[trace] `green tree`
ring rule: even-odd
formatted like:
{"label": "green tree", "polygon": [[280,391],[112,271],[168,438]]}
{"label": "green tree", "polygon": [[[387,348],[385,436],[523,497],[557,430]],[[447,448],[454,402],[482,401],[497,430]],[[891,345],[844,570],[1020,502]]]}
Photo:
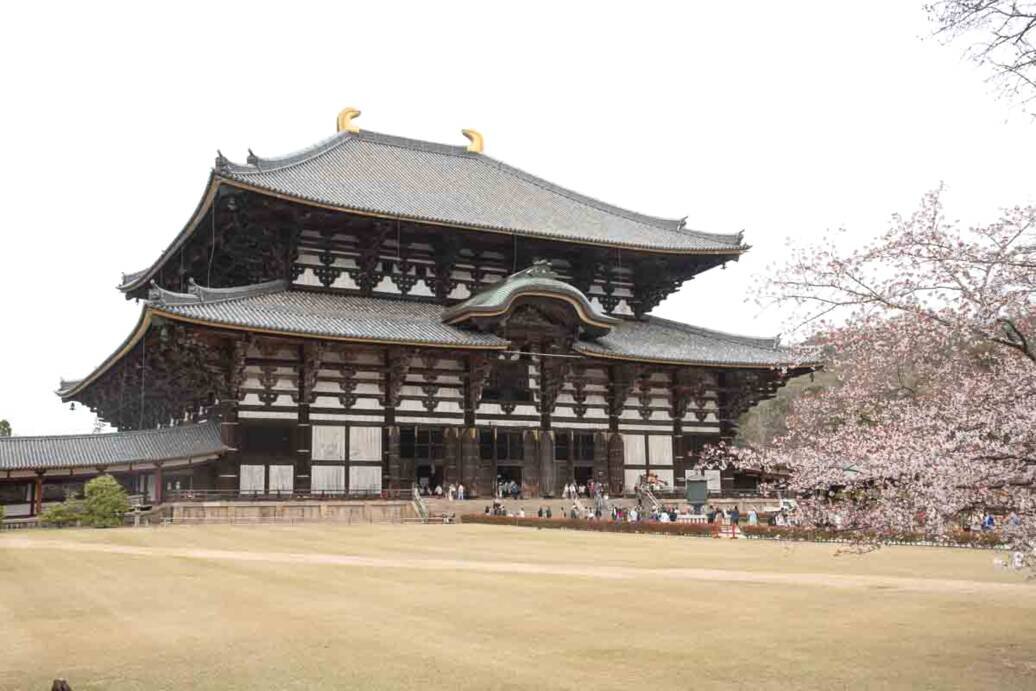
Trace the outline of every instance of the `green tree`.
{"label": "green tree", "polygon": [[86,523],[94,527],[116,527],[123,524],[123,516],[129,509],[129,501],[125,490],[111,475],[102,475],[87,482],[85,486],[85,517]]}
{"label": "green tree", "polygon": [[5,419],[0,419],[0,437],[10,437],[12,434],[11,426],[9,422]]}

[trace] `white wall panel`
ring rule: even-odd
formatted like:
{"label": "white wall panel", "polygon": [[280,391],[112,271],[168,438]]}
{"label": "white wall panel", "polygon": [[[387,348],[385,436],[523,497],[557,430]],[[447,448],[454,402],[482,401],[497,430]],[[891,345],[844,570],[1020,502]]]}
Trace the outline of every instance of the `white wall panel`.
{"label": "white wall panel", "polygon": [[380,466],[364,466],[350,465],[349,470],[349,487],[350,491],[374,492],[381,492],[382,471]]}
{"label": "white wall panel", "polygon": [[629,466],[641,466],[646,465],[646,451],[644,439],[644,435],[638,434],[621,434],[624,446],[624,465]]}
{"label": "white wall panel", "polygon": [[311,459],[321,461],[346,461],[346,427],[317,425],[312,427]]}
{"label": "white wall panel", "polygon": [[350,427],[349,432],[349,461],[382,461],[382,429],[378,427]]}
{"label": "white wall panel", "polygon": [[265,491],[265,466],[261,465],[240,465],[239,488],[241,492],[250,492],[261,493]]}
{"label": "white wall panel", "polygon": [[313,465],[311,468],[311,491],[315,492],[334,493],[342,493],[345,489],[345,484],[346,470],[344,465]]}
{"label": "white wall panel", "polygon": [[293,491],[294,485],[294,465],[269,465],[269,491],[289,493]]}
{"label": "white wall panel", "polygon": [[673,466],[673,444],[671,436],[652,435],[648,437],[649,451],[650,466]]}

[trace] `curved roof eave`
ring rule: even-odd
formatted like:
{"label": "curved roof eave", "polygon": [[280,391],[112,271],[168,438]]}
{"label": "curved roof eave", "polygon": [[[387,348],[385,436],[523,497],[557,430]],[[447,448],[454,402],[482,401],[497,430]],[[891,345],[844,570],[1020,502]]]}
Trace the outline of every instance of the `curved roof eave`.
{"label": "curved roof eave", "polygon": [[65,402],[69,401],[72,397],[79,394],[94,381],[108,370],[136,345],[147,331],[151,323],[152,315],[151,309],[145,306],[142,310],[136,325],[120,346],[111,354],[92,372],[84,378],[67,382],[63,381],[64,387],[54,392]]}
{"label": "curved roof eave", "polygon": [[516,301],[525,297],[540,297],[562,301],[573,307],[582,322],[591,326],[607,330],[619,321],[613,317],[595,314],[592,304],[574,288],[572,290],[578,294],[572,294],[567,291],[549,291],[538,285],[530,285],[513,288],[501,303],[469,306],[462,303],[444,312],[443,322],[451,325],[475,317],[496,317],[512,310]]}
{"label": "curved roof eave", "polygon": [[220,184],[220,180],[213,169],[209,175],[204,192],[189,220],[170,244],[152,264],[144,270],[124,275],[122,284],[117,287],[124,294],[137,289],[146,285],[158,270],[175,252],[191,234],[208,211],[214,199]]}

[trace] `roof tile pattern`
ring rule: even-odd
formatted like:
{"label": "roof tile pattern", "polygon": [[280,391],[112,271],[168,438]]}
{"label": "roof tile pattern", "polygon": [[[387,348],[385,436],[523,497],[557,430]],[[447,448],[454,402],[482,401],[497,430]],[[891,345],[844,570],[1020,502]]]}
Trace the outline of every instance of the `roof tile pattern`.
{"label": "roof tile pattern", "polygon": [[[171,302],[152,302],[151,306],[164,313],[210,324],[291,334],[385,343],[397,342],[417,345],[505,348],[509,342],[494,335],[444,324],[441,320],[455,310],[438,304],[286,289],[274,293],[272,283],[227,290],[225,298],[202,302],[184,302],[166,291],[161,294]],[[642,320],[608,318],[612,332],[599,338],[579,340],[574,347],[576,351],[591,356],[710,365],[781,366],[799,364],[793,351],[779,346],[775,340],[737,336],[653,317]]]}
{"label": "roof tile pattern", "polygon": [[25,437],[16,436],[0,438],[0,470],[13,470],[88,467],[104,466],[195,458],[219,454],[230,449],[221,442],[218,424],[212,422],[159,429],[99,434]]}
{"label": "roof tile pattern", "polygon": [[642,321],[624,319],[614,326],[609,334],[593,341],[579,341],[573,348],[586,355],[649,361],[692,364],[764,367],[797,366],[805,364],[791,349],[779,347],[776,339],[737,336],[650,316]]}
{"label": "roof tile pattern", "polygon": [[342,132],[306,150],[286,157],[270,159],[251,157],[247,165],[234,164],[222,158],[217,160],[216,176],[299,199],[362,212],[557,239],[651,250],[734,253],[741,250],[740,236],[713,234],[685,229],[681,219],[663,219],[629,211],[568,190],[488,157],[456,147],[363,131],[356,133]]}
{"label": "roof tile pattern", "polygon": [[504,348],[508,342],[493,335],[474,332],[446,325],[441,322],[442,306],[430,303],[283,289],[272,293],[269,284],[259,284],[253,294],[241,289],[224,299],[188,303],[173,298],[168,302],[151,302],[153,307],[165,313],[211,324],[257,329],[300,335],[382,342],[443,346]]}

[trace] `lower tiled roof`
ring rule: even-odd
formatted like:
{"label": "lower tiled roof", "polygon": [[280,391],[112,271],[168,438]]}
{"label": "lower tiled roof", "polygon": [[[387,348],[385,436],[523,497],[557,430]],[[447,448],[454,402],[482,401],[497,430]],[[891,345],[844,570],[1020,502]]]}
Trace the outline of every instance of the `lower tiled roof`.
{"label": "lower tiled roof", "polygon": [[809,366],[791,349],[780,347],[776,339],[739,336],[654,317],[648,317],[644,320],[623,319],[613,326],[609,334],[595,340],[578,341],[573,349],[586,355],[646,361],[725,366],[774,367],[791,366]]}
{"label": "lower tiled roof", "polygon": [[365,341],[476,348],[505,348],[508,342],[493,335],[466,330],[443,324],[441,318],[443,306],[431,303],[345,295],[285,289],[271,292],[272,284],[260,284],[250,293],[243,289],[236,293],[227,293],[223,298],[192,302],[172,297],[166,292],[150,304],[160,313],[211,324],[303,335]]}
{"label": "lower tiled roof", "polygon": [[230,449],[221,441],[218,423],[213,422],[159,429],[84,435],[30,436],[0,437],[0,470],[35,470],[119,465],[196,458],[217,455]]}

